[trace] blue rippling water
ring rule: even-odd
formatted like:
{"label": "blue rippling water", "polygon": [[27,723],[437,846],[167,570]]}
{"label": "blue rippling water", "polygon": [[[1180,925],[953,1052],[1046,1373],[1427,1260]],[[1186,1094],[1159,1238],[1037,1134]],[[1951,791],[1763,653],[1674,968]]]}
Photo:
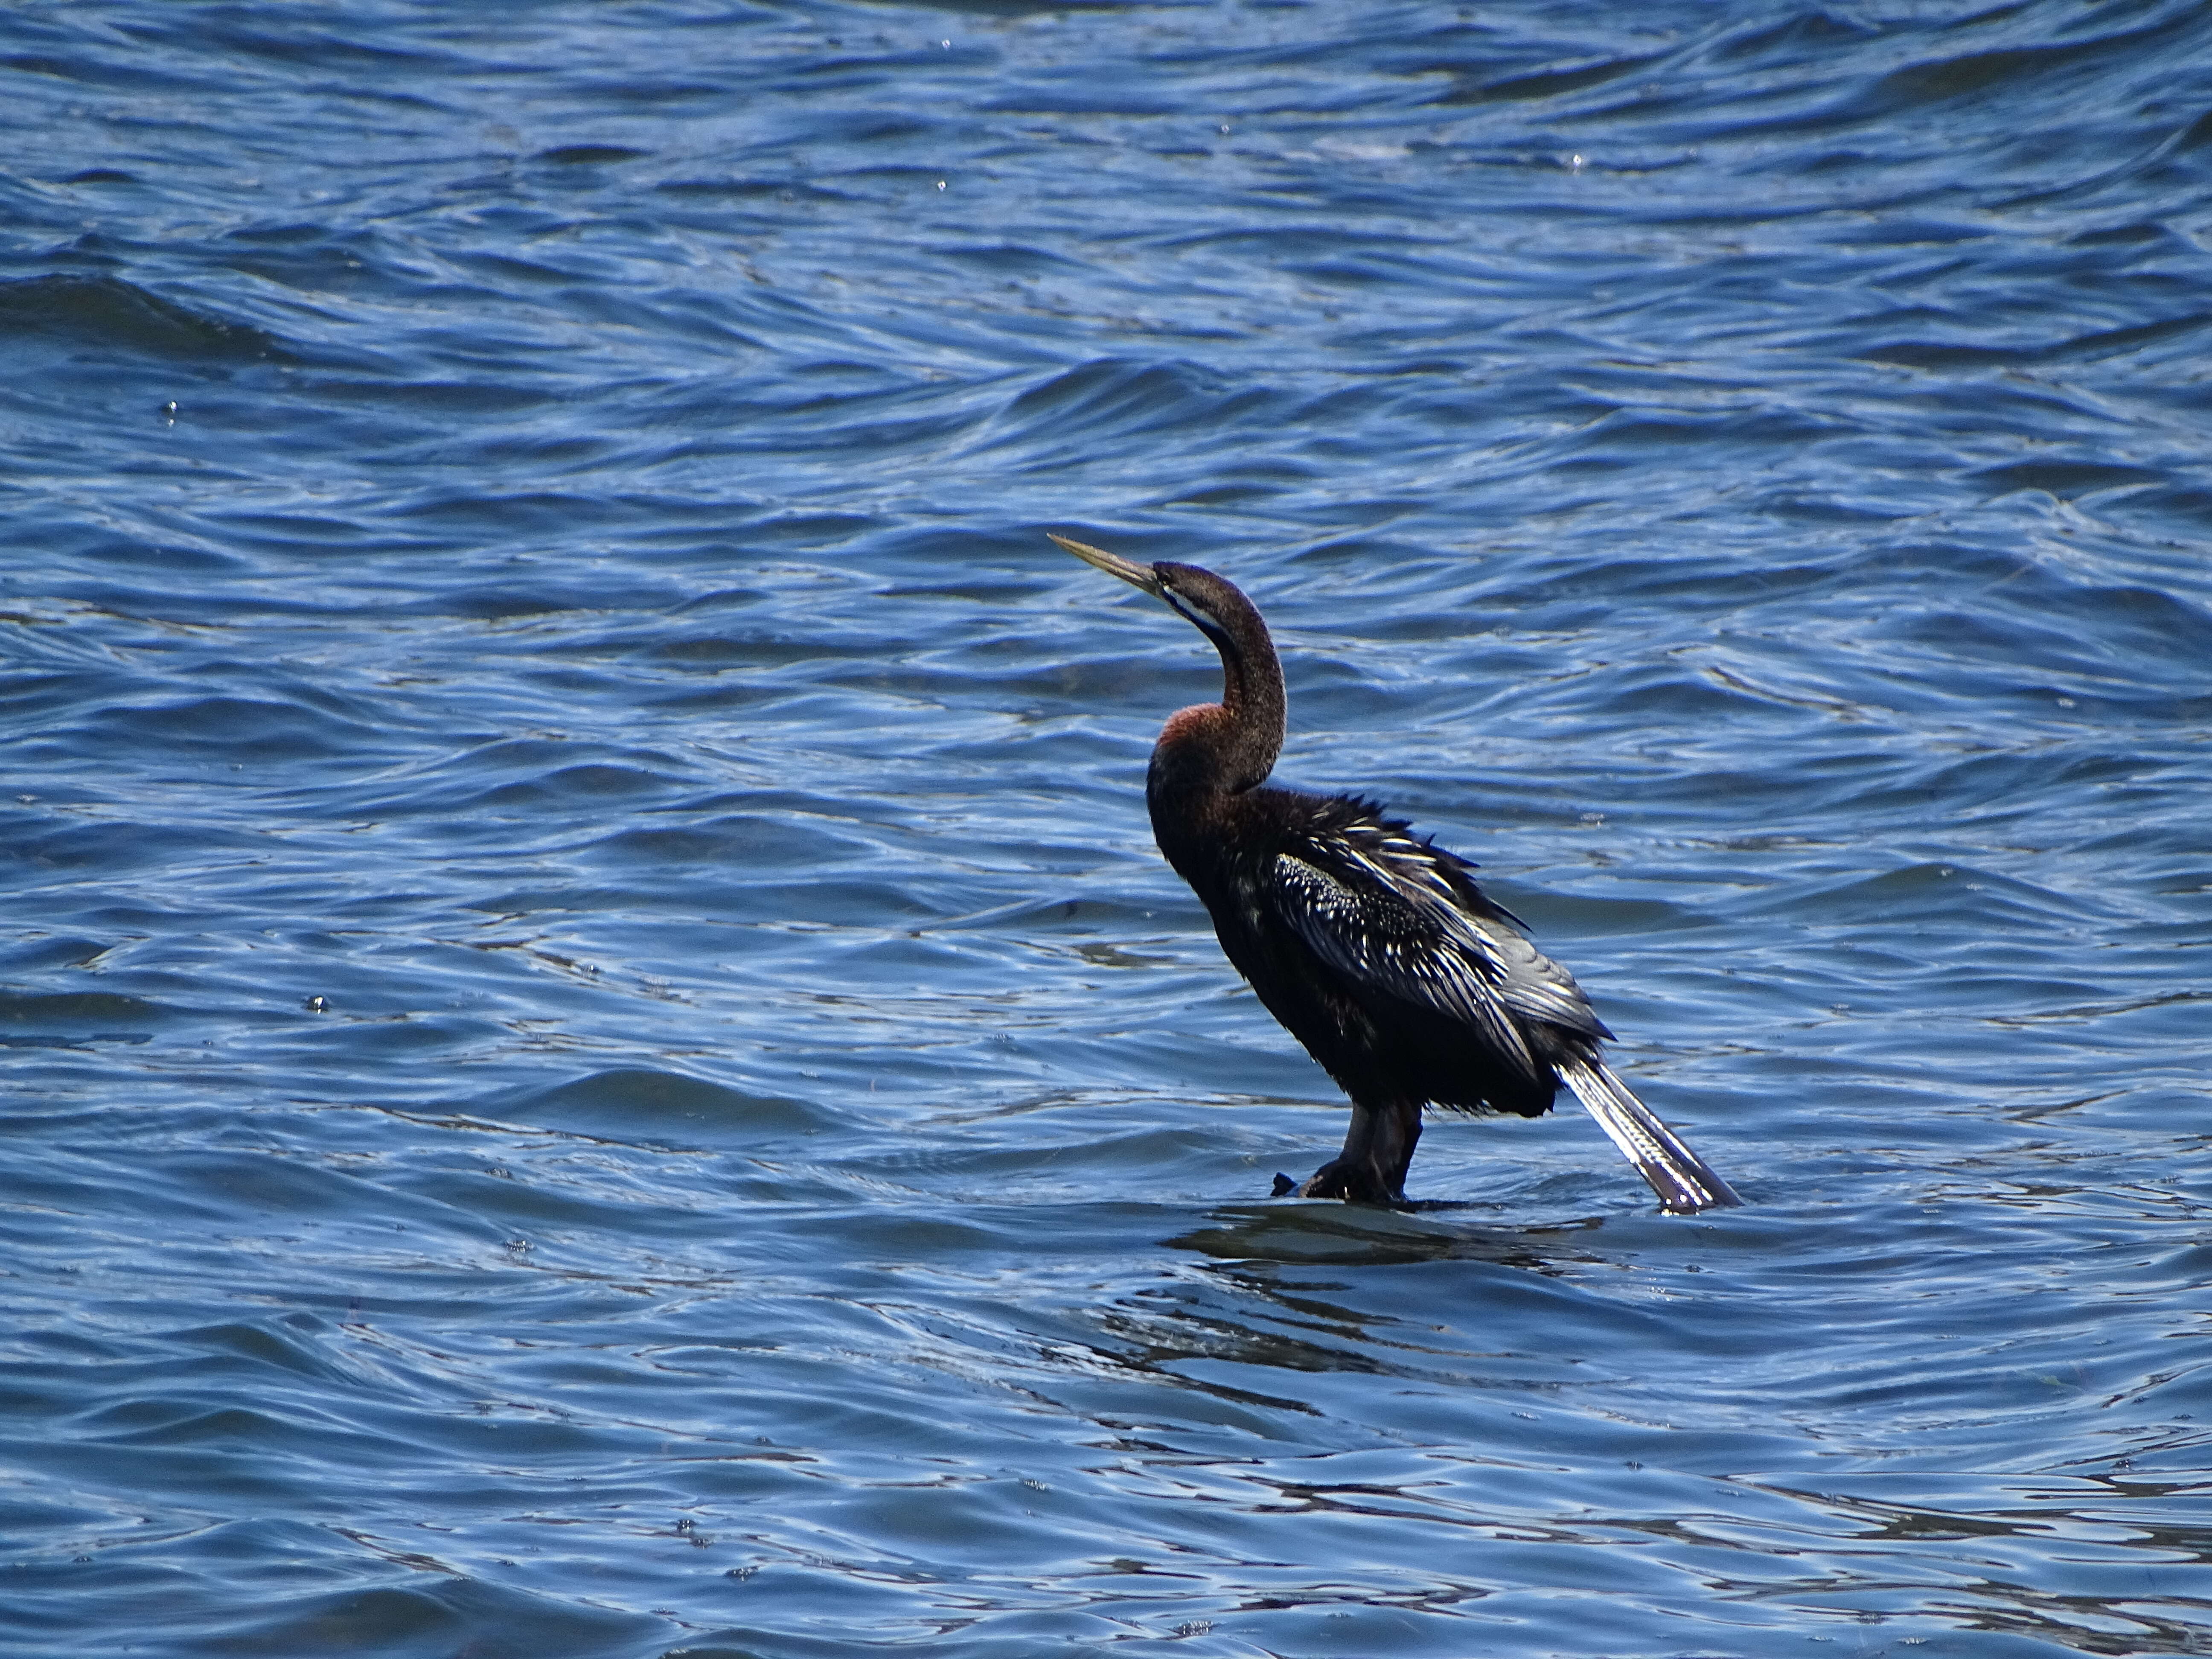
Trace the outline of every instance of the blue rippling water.
{"label": "blue rippling water", "polygon": [[[0,1249],[0,1632],[22,1654],[836,1655],[2038,1656],[2212,1652],[2211,988],[2212,17],[2200,3],[462,6],[86,2],[0,18],[0,674],[4,1249]],[[1372,790],[1467,854],[1594,994],[1628,1074],[1746,1193],[1743,1211],[1670,1220],[1581,1117],[1432,1125],[1402,1214],[1264,1198],[1334,1150],[1342,1105],[1221,961],[1200,910],[1152,850],[1140,782],[1158,720],[1218,684],[1194,633],[1052,549],[1043,528],[1224,569],[1268,611],[1291,667],[1293,782]]]}

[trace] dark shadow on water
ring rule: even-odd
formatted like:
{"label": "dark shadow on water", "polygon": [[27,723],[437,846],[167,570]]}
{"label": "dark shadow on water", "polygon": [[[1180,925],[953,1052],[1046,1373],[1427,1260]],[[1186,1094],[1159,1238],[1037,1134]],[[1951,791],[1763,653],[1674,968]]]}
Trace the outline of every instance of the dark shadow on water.
{"label": "dark shadow on water", "polygon": [[1166,1241],[1171,1248],[1187,1249],[1224,1262],[1381,1267],[1454,1260],[1479,1261],[1549,1274],[1566,1272],[1568,1263],[1587,1263],[1598,1259],[1573,1242],[1600,1226],[1599,1219],[1523,1227],[1474,1224],[1457,1218],[1483,1206],[1463,1201],[1437,1200],[1403,1209],[1388,1209],[1320,1200],[1266,1202],[1222,1206],[1212,1213],[1215,1224]]}
{"label": "dark shadow on water", "polygon": [[[1356,1374],[1520,1394],[1565,1381],[1571,1362],[1552,1357],[1534,1335],[1562,1322],[1605,1325],[1619,1342],[1631,1340],[1648,1315],[1634,1310],[1624,1327],[1613,1305],[1589,1297],[1573,1282],[1595,1257],[1584,1246],[1595,1221],[1516,1227],[1443,1220],[1437,1216],[1320,1202],[1224,1206],[1167,1246],[1206,1258],[1197,1272],[1173,1273],[1117,1297],[1097,1313],[1096,1339],[1082,1345],[1086,1375],[1108,1370],[1157,1382],[1237,1410],[1327,1418],[1342,1404],[1306,1379]],[[1439,1323],[1439,1297],[1465,1317],[1480,1309],[1484,1335],[1475,1342]],[[1266,1431],[1288,1432],[1284,1418]]]}

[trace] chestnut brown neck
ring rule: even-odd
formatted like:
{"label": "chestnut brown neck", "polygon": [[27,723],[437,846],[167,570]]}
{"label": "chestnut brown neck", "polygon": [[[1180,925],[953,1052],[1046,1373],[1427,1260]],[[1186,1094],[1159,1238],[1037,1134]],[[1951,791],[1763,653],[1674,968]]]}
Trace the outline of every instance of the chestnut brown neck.
{"label": "chestnut brown neck", "polygon": [[1173,580],[1198,588],[1200,577],[1206,619],[1197,623],[1218,647],[1224,674],[1223,701],[1182,709],[1167,722],[1153,752],[1147,791],[1156,799],[1198,793],[1237,794],[1263,783],[1279,754],[1286,731],[1286,697],[1282,670],[1267,630],[1257,611],[1232,583],[1194,567],[1160,567],[1173,573]]}

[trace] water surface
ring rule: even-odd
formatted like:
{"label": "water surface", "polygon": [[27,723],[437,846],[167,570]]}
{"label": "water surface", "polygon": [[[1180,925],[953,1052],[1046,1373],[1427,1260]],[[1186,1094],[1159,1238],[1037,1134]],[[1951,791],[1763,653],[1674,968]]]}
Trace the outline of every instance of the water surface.
{"label": "water surface", "polygon": [[[93,4],[0,20],[0,387],[5,1210],[0,1628],[22,1653],[1027,1655],[2159,1655],[2212,1651],[2212,1133],[2203,1060],[2212,1020],[2212,22],[2200,5],[1073,6]],[[1468,856],[1594,995],[1626,1073],[1751,1200],[1719,1217],[1668,1219],[1582,1115],[1430,1127],[1405,1215],[1264,1199],[1341,1136],[1336,1093],[1239,985],[1149,837],[1141,774],[1159,720],[1218,684],[1195,633],[1051,547],[1044,528],[1230,574],[1273,622],[1291,677],[1291,782],[1374,791]]]}

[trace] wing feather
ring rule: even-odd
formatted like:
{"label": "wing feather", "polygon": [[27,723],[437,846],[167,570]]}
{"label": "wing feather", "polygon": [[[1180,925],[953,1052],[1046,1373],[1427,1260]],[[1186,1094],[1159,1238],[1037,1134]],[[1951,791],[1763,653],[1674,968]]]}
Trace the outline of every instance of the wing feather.
{"label": "wing feather", "polygon": [[1526,1041],[1496,992],[1498,969],[1477,938],[1471,949],[1439,950],[1434,923],[1386,888],[1362,891],[1308,860],[1285,853],[1276,859],[1273,874],[1282,908],[1299,937],[1324,963],[1371,992],[1434,1009],[1474,1027],[1488,1047],[1516,1073],[1533,1080],[1540,1072]]}
{"label": "wing feather", "polygon": [[1524,1022],[1535,1021],[1595,1041],[1609,1036],[1569,973],[1537,951],[1504,910],[1482,894],[1457,856],[1406,834],[1402,824],[1377,817],[1362,803],[1346,800],[1339,820],[1278,854],[1271,874],[1276,899],[1295,933],[1322,961],[1372,994],[1424,1006],[1470,1025],[1504,1063],[1532,1081],[1546,1077],[1549,1067],[1533,1053]]}

